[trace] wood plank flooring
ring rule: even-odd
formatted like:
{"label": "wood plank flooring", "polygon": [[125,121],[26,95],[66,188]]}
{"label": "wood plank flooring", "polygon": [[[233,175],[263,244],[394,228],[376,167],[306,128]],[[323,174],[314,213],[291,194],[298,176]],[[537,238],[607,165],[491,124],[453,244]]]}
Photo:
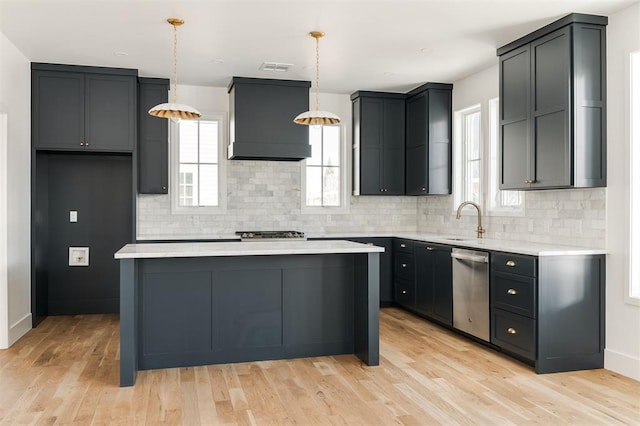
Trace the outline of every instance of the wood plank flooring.
{"label": "wood plank flooring", "polygon": [[460,424],[502,425],[559,424],[597,425],[640,425],[640,383],[606,370],[595,370],[538,376],[527,366],[399,309],[388,308],[381,310],[381,366],[369,368],[351,355],[158,370],[139,372],[136,386],[128,388],[119,388],[119,325],[117,315],[97,315],[48,318],[8,350],[0,351],[0,424],[57,424],[102,425],[179,424],[190,425],[247,424],[270,425],[293,424],[405,425]]}

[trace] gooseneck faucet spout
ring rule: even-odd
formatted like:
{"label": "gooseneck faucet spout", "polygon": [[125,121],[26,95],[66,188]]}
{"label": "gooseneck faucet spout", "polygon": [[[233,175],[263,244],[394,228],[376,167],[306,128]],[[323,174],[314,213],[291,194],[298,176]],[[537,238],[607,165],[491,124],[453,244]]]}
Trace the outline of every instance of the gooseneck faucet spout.
{"label": "gooseneck faucet spout", "polygon": [[457,210],[456,219],[460,219],[461,215],[461,211],[463,207],[467,205],[471,205],[477,209],[477,238],[482,238],[482,236],[485,231],[481,223],[481,210],[480,206],[476,203],[471,201],[464,201],[459,205]]}

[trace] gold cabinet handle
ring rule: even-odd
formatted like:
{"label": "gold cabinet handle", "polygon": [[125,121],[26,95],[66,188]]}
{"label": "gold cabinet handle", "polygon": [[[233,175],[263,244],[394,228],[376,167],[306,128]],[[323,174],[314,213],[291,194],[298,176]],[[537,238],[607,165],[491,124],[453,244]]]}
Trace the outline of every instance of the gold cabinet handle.
{"label": "gold cabinet handle", "polygon": [[89,142],[85,142],[85,146],[89,146]]}
{"label": "gold cabinet handle", "polygon": [[426,191],[426,187],[422,187],[421,189],[422,191]]}
{"label": "gold cabinet handle", "polygon": [[507,333],[513,335],[517,334],[517,330],[515,328],[511,327],[510,326],[507,330]]}
{"label": "gold cabinet handle", "polygon": [[524,181],[526,182],[524,183],[529,184],[533,184],[535,181],[531,179],[528,179]]}
{"label": "gold cabinet handle", "polygon": [[507,290],[507,294],[512,295],[516,295],[517,293],[518,292],[514,289],[511,288]]}
{"label": "gold cabinet handle", "polygon": [[403,243],[401,243],[400,246],[401,248],[405,248],[407,246]]}
{"label": "gold cabinet handle", "polygon": [[85,145],[84,142],[80,142],[80,146],[84,146]]}
{"label": "gold cabinet handle", "polygon": [[510,260],[506,262],[506,266],[510,267],[514,267],[516,266],[516,262],[512,260]]}
{"label": "gold cabinet handle", "polygon": [[407,291],[406,290],[402,290],[402,294],[407,294]]}
{"label": "gold cabinet handle", "polygon": [[433,248],[428,246],[427,248],[426,246],[426,250],[431,251],[435,250]]}
{"label": "gold cabinet handle", "polygon": [[405,263],[403,263],[401,264],[402,268],[406,268],[407,266],[407,264]]}

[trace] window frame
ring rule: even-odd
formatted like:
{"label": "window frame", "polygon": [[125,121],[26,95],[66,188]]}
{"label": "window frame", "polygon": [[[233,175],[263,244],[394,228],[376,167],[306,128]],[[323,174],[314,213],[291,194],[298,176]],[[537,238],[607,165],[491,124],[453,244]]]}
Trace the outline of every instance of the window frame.
{"label": "window frame", "polygon": [[171,214],[176,215],[200,215],[223,214],[226,212],[227,203],[226,196],[226,167],[227,159],[226,154],[227,128],[227,114],[223,112],[202,115],[197,121],[218,121],[218,206],[180,206],[179,201],[180,194],[179,187],[180,180],[179,175],[180,164],[179,159],[179,121],[170,120],[169,136],[170,152],[170,181],[169,194],[171,201]]}
{"label": "window frame", "polygon": [[[467,195],[465,187],[465,183],[467,180],[466,166],[467,162],[466,156],[465,129],[465,118],[470,115],[476,113],[480,113],[480,123],[479,142],[480,146],[479,153],[480,180],[481,184],[479,205],[484,209],[484,192],[483,188],[485,180],[485,162],[483,126],[482,126],[484,115],[482,112],[482,105],[479,103],[454,112],[454,170],[458,170],[454,175],[454,199],[453,212],[457,213],[457,206],[462,202],[470,200]],[[466,215],[471,214],[470,210],[465,209],[461,214]]]}
{"label": "window frame", "polygon": [[306,204],[307,194],[307,158],[300,162],[301,166],[301,213],[306,214],[345,214],[350,212],[350,193],[348,190],[350,170],[347,170],[350,160],[348,157],[349,153],[346,137],[346,126],[342,124],[330,125],[330,126],[339,128],[340,140],[340,162],[339,166],[340,174],[340,206],[309,206]]}
{"label": "window frame", "polygon": [[629,53],[629,81],[628,126],[629,136],[628,140],[629,146],[629,193],[629,211],[628,224],[629,234],[628,281],[625,293],[625,302],[633,305],[640,306],[640,265],[632,260],[640,255],[640,224],[633,218],[640,215],[640,185],[638,181],[640,177],[640,146],[640,50]]}
{"label": "window frame", "polygon": [[[526,198],[523,191],[503,191],[499,189],[500,175],[500,125],[499,98],[496,97],[488,100],[487,105],[487,127],[488,131],[487,156],[488,169],[486,185],[486,211],[488,216],[525,216],[525,202]],[[519,193],[520,205],[516,208],[510,208],[493,202],[494,197],[498,197],[505,193],[511,192]]]}

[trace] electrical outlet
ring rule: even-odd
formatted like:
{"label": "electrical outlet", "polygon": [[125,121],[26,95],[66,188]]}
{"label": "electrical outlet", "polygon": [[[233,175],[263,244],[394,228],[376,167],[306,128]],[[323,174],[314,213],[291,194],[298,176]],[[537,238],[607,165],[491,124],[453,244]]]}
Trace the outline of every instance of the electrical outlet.
{"label": "electrical outlet", "polygon": [[69,222],[71,223],[75,223],[78,221],[77,216],[77,211],[70,211],[69,214]]}
{"label": "electrical outlet", "polygon": [[332,216],[330,215],[326,215],[326,224],[328,225],[332,223]]}
{"label": "electrical outlet", "polygon": [[197,225],[199,224],[199,216],[197,215],[193,215],[192,218],[192,224]]}

